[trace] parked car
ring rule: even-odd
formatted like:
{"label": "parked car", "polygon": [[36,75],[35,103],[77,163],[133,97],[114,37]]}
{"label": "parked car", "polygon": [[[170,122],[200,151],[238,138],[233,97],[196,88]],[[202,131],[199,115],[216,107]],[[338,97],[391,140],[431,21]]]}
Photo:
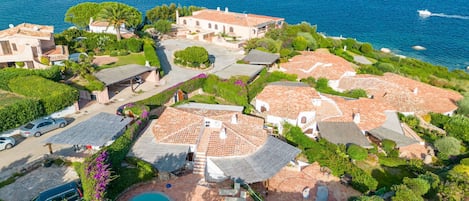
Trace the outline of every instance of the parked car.
{"label": "parked car", "polygon": [[14,138],[10,137],[2,137],[4,136],[0,137],[0,150],[9,149],[13,147],[16,143]]}
{"label": "parked car", "polygon": [[66,126],[67,125],[67,121],[63,118],[56,118],[46,117],[31,122],[21,127],[20,128],[20,134],[24,137],[28,137],[33,136],[38,137],[45,133],[58,128],[62,128]]}
{"label": "parked car", "polygon": [[83,200],[83,195],[80,187],[78,183],[74,182],[71,182],[64,184],[47,190],[42,192],[36,197],[31,200],[32,201],[53,201],[58,200],[75,201],[79,201]]}

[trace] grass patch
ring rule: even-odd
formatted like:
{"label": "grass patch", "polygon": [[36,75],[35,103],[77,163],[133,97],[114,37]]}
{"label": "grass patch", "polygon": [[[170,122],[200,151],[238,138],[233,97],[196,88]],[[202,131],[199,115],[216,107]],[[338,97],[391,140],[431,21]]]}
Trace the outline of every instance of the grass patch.
{"label": "grass patch", "polygon": [[21,96],[16,94],[1,90],[0,91],[0,108],[3,108],[5,106],[10,105],[20,100],[24,99],[25,98]]}
{"label": "grass patch", "polygon": [[191,102],[199,103],[214,104],[232,105],[233,104],[229,102],[219,97],[218,97],[211,95],[195,95],[189,99],[181,102],[181,104],[183,104]]}
{"label": "grass patch", "polygon": [[6,186],[15,182],[17,178],[21,177],[22,176],[26,174],[19,173],[15,173],[15,174],[4,181],[0,182],[0,188],[2,188]]}
{"label": "grass patch", "polygon": [[96,69],[98,70],[120,66],[124,65],[131,64],[145,65],[145,58],[143,53],[131,53],[131,54],[124,56],[117,56],[118,60],[117,62],[105,65],[100,66]]}
{"label": "grass patch", "polygon": [[392,186],[396,184],[401,184],[404,177],[414,177],[414,175],[410,171],[407,165],[401,165],[394,167],[388,167],[378,164],[380,163],[372,164],[372,163],[366,161],[356,161],[356,165],[361,169],[369,173],[378,181],[378,185],[377,189],[384,187],[388,189]]}

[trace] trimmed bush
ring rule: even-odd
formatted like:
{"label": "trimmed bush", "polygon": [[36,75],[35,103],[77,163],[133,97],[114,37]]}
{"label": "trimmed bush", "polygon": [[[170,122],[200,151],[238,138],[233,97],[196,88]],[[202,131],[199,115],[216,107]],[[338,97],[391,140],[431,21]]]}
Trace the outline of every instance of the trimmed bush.
{"label": "trimmed bush", "polygon": [[143,41],[135,38],[128,38],[130,39],[125,39],[121,41],[125,42],[128,51],[135,53],[141,52],[143,48]]}
{"label": "trimmed bush", "polygon": [[393,141],[388,139],[383,139],[385,140],[382,140],[381,144],[384,151],[389,155],[391,152],[391,151],[395,149],[396,145],[397,144]]}
{"label": "trimmed bush", "polygon": [[368,155],[368,151],[364,148],[354,144],[351,144],[347,149],[347,153],[350,157],[351,159],[359,161],[366,159]]}
{"label": "trimmed bush", "polygon": [[205,48],[197,46],[190,46],[192,47],[188,47],[183,50],[176,51],[174,54],[174,61],[176,64],[180,64],[184,66],[200,68],[206,68],[210,66],[209,54]]}
{"label": "trimmed bush", "polygon": [[152,43],[153,42],[147,42],[147,40],[145,40],[143,47],[145,59],[148,61],[149,61],[150,65],[156,67],[160,67],[160,63],[159,59],[155,50],[155,48]]}
{"label": "trimmed bush", "polygon": [[370,53],[374,50],[373,49],[372,45],[368,43],[365,43],[360,46],[360,51],[366,54],[369,53]]}
{"label": "trimmed bush", "polygon": [[461,149],[461,141],[453,137],[444,137],[435,141],[434,145],[438,151],[438,156],[444,159],[446,159],[451,156],[459,154]]}
{"label": "trimmed bush", "polygon": [[78,100],[78,91],[70,86],[63,84],[56,83],[38,76],[28,76],[26,77],[18,77],[10,80],[9,87],[13,92],[29,97],[34,97],[39,99],[44,108],[46,114],[50,114],[60,110],[71,105]]}
{"label": "trimmed bush", "polygon": [[[0,125],[0,132],[4,131],[9,129],[16,128],[26,123],[39,117],[44,115],[44,109],[42,105],[37,99],[31,98],[22,98],[17,100],[10,104],[0,105],[0,122],[2,122]],[[0,95],[5,95],[0,92]],[[1,100],[3,97],[0,100],[1,103]]]}

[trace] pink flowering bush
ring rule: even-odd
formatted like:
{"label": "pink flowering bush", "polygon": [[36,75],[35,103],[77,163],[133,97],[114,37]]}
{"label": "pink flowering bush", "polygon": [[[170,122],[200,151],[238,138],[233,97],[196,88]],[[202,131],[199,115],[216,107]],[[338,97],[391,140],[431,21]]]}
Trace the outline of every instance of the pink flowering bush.
{"label": "pink flowering bush", "polygon": [[85,173],[88,181],[91,185],[89,190],[88,188],[86,192],[85,198],[89,199],[93,201],[101,201],[105,199],[106,188],[111,181],[115,178],[111,174],[111,169],[109,163],[107,162],[108,156],[107,151],[102,151],[95,159],[85,164],[87,165]]}

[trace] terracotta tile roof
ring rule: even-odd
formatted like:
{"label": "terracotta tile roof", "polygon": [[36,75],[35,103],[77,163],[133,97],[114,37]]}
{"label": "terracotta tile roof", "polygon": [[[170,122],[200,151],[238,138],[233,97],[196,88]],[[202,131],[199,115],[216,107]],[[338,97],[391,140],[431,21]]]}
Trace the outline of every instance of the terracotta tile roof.
{"label": "terracotta tile roof", "polygon": [[[159,118],[153,128],[153,133],[157,142],[160,143],[185,144],[197,144],[203,138],[208,139],[208,144],[201,146],[206,146],[206,156],[237,156],[249,154],[255,151],[264,144],[267,137],[267,132],[263,129],[264,121],[262,119],[241,114],[240,112],[202,109],[176,108],[168,107]],[[214,119],[222,122],[221,128],[206,128],[204,118]],[[225,129],[226,139],[220,138],[220,132]],[[235,114],[237,121],[233,124],[232,119]]]}
{"label": "terracotta tile roof", "polygon": [[53,33],[54,27],[52,26],[38,25],[26,23],[24,23],[5,30],[0,31],[0,37],[12,36],[17,35],[27,36],[34,37],[38,37],[44,39],[49,39]]}
{"label": "terracotta tile roof", "polygon": [[346,72],[356,72],[352,66],[349,62],[342,58],[332,54],[325,50],[320,49],[315,51],[305,51],[301,52],[301,55],[294,56],[289,62],[280,64],[281,68],[282,69],[286,70],[286,73],[298,75],[298,78],[314,77],[315,79],[322,77],[326,78],[330,80],[337,80],[341,78]]}
{"label": "terracotta tile roof", "polygon": [[275,21],[281,21],[285,18],[281,18],[266,16],[250,14],[246,14],[231,12],[220,11],[207,9],[198,11],[194,12],[192,16],[182,17],[183,18],[193,18],[198,19],[218,22],[223,23],[234,25],[245,26],[251,26],[249,27],[260,26],[264,24]]}
{"label": "terracotta tile roof", "polygon": [[101,27],[107,27],[109,26],[109,22],[105,21],[93,21],[90,25],[90,26]]}
{"label": "terracotta tile roof", "polygon": [[292,119],[297,119],[300,112],[309,111],[315,111],[316,109],[313,104],[313,99],[319,99],[321,98],[318,93],[315,89],[303,83],[293,82],[276,82],[268,85],[256,96],[256,100],[260,100],[268,103],[270,108],[265,114]]}
{"label": "terracotta tile roof", "polygon": [[375,99],[379,99],[392,105],[400,112],[415,112],[418,114],[422,114],[430,112],[444,113],[453,111],[457,108],[456,101],[462,99],[462,95],[457,92],[432,86],[424,83],[391,73],[385,73],[384,76],[364,75],[358,75],[354,77],[347,77],[340,80],[339,88],[346,90],[357,88],[365,89],[369,95],[373,95]]}
{"label": "terracotta tile roof", "polygon": [[394,110],[393,106],[386,103],[377,99],[370,99],[366,98],[356,99],[347,99],[342,97],[329,95],[324,95],[335,101],[337,105],[340,109],[343,115],[322,119],[323,121],[342,122],[349,122],[353,121],[353,118],[356,113],[360,113],[360,122],[356,125],[362,130],[370,130],[381,126],[386,120],[386,116],[384,112],[388,110]]}

